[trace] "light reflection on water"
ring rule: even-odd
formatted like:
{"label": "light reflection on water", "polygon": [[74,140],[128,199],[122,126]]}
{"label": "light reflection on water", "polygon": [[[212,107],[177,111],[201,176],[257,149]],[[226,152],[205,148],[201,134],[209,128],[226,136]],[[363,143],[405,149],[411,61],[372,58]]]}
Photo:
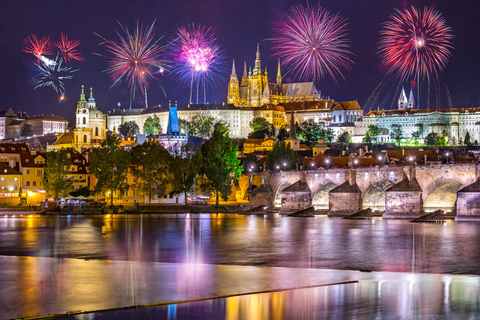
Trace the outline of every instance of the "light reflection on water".
{"label": "light reflection on water", "polygon": [[[63,258],[78,258],[179,263],[194,263],[347,269],[369,268],[378,271],[467,274],[480,274],[480,224],[448,222],[444,224],[416,224],[408,222],[376,219],[370,220],[345,220],[322,217],[308,218],[298,218],[251,216],[216,214],[180,214],[176,215],[152,215],[134,216],[56,217],[0,218],[0,255],[14,255]],[[106,227],[106,236],[101,233],[102,225]]]}

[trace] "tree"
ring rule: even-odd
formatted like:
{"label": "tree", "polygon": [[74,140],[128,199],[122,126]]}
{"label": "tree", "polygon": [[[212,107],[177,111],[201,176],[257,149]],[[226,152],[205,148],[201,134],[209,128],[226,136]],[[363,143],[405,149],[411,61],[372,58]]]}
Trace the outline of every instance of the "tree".
{"label": "tree", "polygon": [[455,146],[457,141],[456,140],[455,136],[451,136],[453,137],[449,138],[449,145],[454,146]]}
{"label": "tree", "polygon": [[170,174],[169,165],[171,156],[168,151],[164,149],[161,145],[152,142],[148,142],[141,145],[135,146],[132,151],[133,165],[133,173],[136,178],[136,182],[147,197],[150,204],[154,196],[160,196],[164,194],[167,184],[171,178]]}
{"label": "tree", "polygon": [[277,137],[278,140],[282,141],[288,138],[289,137],[289,133],[285,127],[286,126],[281,126],[281,127],[278,132]]}
{"label": "tree", "polygon": [[231,192],[232,182],[236,184],[238,178],[242,172],[242,168],[236,154],[238,149],[233,144],[228,133],[228,129],[223,123],[215,127],[211,138],[202,145],[201,152],[203,158],[202,177],[200,186],[202,190],[214,192],[216,199],[216,206],[219,202],[219,196],[221,195],[223,200],[227,201]]}
{"label": "tree", "polygon": [[70,166],[72,165],[72,161],[68,156],[68,152],[65,150],[61,150],[48,153],[45,167],[44,168],[44,176],[42,179],[44,188],[48,194],[53,195],[54,199],[59,199],[68,196],[70,192],[73,188],[73,183],[67,180],[68,175],[70,172]]}
{"label": "tree", "polygon": [[445,130],[442,133],[442,135],[437,135],[437,139],[436,144],[438,146],[446,146],[448,141],[448,136]]}
{"label": "tree", "polygon": [[294,170],[297,164],[297,159],[294,152],[289,144],[285,142],[276,142],[273,147],[272,151],[267,154],[267,159],[265,164],[267,170],[277,170],[275,169]]}
{"label": "tree", "polygon": [[438,137],[436,133],[434,132],[430,132],[425,138],[425,144],[429,146],[436,146],[437,141]]}
{"label": "tree", "polygon": [[317,123],[312,119],[307,120],[309,121],[305,121],[300,124],[299,128],[299,132],[297,132],[297,138],[308,143],[315,143],[322,139],[324,135],[323,124],[321,123]]}
{"label": "tree", "polygon": [[351,137],[348,131],[343,131],[339,136],[337,140],[338,143],[351,143]]}
{"label": "tree", "polygon": [[187,129],[189,135],[193,136],[209,138],[212,134],[215,122],[214,118],[205,113],[201,113],[192,118],[192,121],[188,123]]}
{"label": "tree", "polygon": [[184,193],[185,205],[187,205],[187,192],[190,192],[193,188],[195,184],[197,176],[202,166],[202,159],[201,150],[192,144],[184,145],[179,150],[175,150],[170,162],[170,171],[172,174],[172,181],[175,192],[180,193]]}
{"label": "tree", "polygon": [[119,125],[118,129],[119,133],[123,136],[126,136],[128,133],[135,134],[139,131],[139,127],[135,121],[129,121],[127,122],[122,123],[124,124]]}
{"label": "tree", "polygon": [[265,118],[260,117],[256,117],[251,120],[250,124],[250,128],[252,131],[250,135],[249,133],[249,138],[263,138],[266,136],[270,137],[274,137],[275,135],[275,129],[274,125],[268,122]]}
{"label": "tree", "polygon": [[464,139],[464,144],[468,146],[472,145],[472,143],[470,135],[468,131],[467,132]]}
{"label": "tree", "polygon": [[403,138],[403,131],[401,126],[397,124],[393,124],[395,125],[392,125],[392,130],[390,134],[390,138],[398,145],[396,146],[400,146],[401,141]]}
{"label": "tree", "polygon": [[33,134],[32,128],[30,124],[26,123],[24,123],[22,128],[21,131],[21,136],[27,137],[28,136],[32,136]]}
{"label": "tree", "polygon": [[366,132],[364,138],[363,136],[362,142],[368,144],[372,143],[372,139],[369,134],[370,133]]}
{"label": "tree", "polygon": [[149,116],[146,120],[144,124],[143,129],[144,134],[149,135],[157,135],[159,134],[161,129],[160,126],[160,121],[155,114],[153,118]]}
{"label": "tree", "polygon": [[415,146],[419,144],[420,132],[419,130],[416,131],[412,133],[411,144],[412,142]]}
{"label": "tree", "polygon": [[334,132],[332,128],[328,128],[323,131],[323,137],[326,142],[333,142]]}
{"label": "tree", "polygon": [[108,192],[110,193],[110,203],[113,207],[113,200],[114,192],[117,192],[120,198],[129,188],[127,177],[130,160],[130,153],[119,147],[121,141],[114,135],[109,137],[102,143],[100,148],[94,149],[92,156],[90,167],[90,171],[97,180],[94,192],[102,194]]}
{"label": "tree", "polygon": [[378,126],[374,125],[369,125],[368,128],[367,133],[366,131],[365,137],[368,135],[370,138],[372,142],[376,143],[378,138],[377,137],[379,134],[380,129]]}

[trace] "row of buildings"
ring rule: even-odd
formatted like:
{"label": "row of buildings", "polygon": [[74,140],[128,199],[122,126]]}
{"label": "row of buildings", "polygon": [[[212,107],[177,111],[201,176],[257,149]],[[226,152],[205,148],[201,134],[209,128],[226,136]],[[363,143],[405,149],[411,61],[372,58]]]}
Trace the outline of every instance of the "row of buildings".
{"label": "row of buildings", "polygon": [[22,136],[22,133],[25,125],[29,125],[30,129],[29,136],[37,136],[49,134],[54,134],[66,132],[68,129],[68,121],[62,117],[57,115],[44,115],[28,116],[28,114],[24,112],[15,112],[10,108],[5,111],[0,111],[0,140],[13,140]]}

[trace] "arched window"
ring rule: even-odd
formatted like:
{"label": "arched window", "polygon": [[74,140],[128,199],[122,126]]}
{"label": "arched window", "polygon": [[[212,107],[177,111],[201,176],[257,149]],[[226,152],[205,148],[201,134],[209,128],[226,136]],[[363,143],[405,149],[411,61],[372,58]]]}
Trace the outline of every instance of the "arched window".
{"label": "arched window", "polygon": [[75,137],[76,143],[78,143],[78,136]]}
{"label": "arched window", "polygon": [[99,135],[99,131],[97,126],[95,129],[95,136],[98,136]]}
{"label": "arched window", "polygon": [[86,124],[86,117],[84,117],[83,120],[83,124]]}
{"label": "arched window", "polygon": [[85,135],[84,134],[83,139],[84,141],[82,142],[86,143],[87,141],[87,136]]}

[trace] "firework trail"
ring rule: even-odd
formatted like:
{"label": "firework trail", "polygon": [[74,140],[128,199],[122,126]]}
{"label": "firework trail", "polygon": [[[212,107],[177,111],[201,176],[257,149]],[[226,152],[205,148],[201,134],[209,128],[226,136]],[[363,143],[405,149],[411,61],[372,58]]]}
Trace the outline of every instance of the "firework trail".
{"label": "firework trail", "polygon": [[[46,64],[41,60],[38,62],[30,63],[29,66],[31,78],[31,81],[35,81],[35,85],[34,89],[42,87],[51,87],[55,92],[60,93],[65,91],[64,82],[66,80],[71,80],[73,77],[72,73],[79,71],[75,70],[70,67],[63,67],[63,59],[57,55],[53,63]],[[64,96],[64,93],[61,95]]]}
{"label": "firework trail", "polygon": [[28,36],[27,39],[30,45],[25,48],[24,52],[33,54],[37,56],[53,55],[51,54],[53,54],[49,47],[49,42],[50,38],[46,37],[43,38],[39,40],[36,36],[32,34],[29,38]]}
{"label": "firework trail", "polygon": [[72,59],[79,61],[84,61],[84,59],[81,55],[75,48],[79,45],[80,45],[80,41],[78,40],[69,40],[67,36],[61,32],[61,41],[55,43],[56,47],[59,49],[62,54],[65,61],[65,62],[69,62]]}
{"label": "firework trail", "polygon": [[96,34],[104,40],[101,44],[105,46],[110,55],[106,72],[109,74],[113,81],[112,87],[116,85],[122,79],[126,81],[134,98],[137,86],[143,94],[146,95],[146,90],[150,81],[155,80],[159,81],[158,74],[162,74],[164,69],[166,69],[166,63],[160,56],[165,47],[159,44],[160,38],[155,41],[154,30],[154,23],[150,26],[144,27],[138,24],[132,33],[127,27],[122,26],[123,36],[119,31],[115,30],[119,38],[119,41],[108,40]]}
{"label": "firework trail", "polygon": [[197,97],[196,102],[198,105],[198,97],[201,85],[203,87],[204,95],[204,103],[206,103],[206,94],[207,86],[218,84],[219,80],[223,79],[222,74],[226,73],[225,64],[224,53],[216,42],[212,29],[204,26],[195,27],[193,24],[188,26],[178,28],[177,37],[172,43],[170,54],[175,67],[172,70],[172,75],[176,81],[190,87],[190,103],[192,103],[192,94],[196,85]]}
{"label": "firework trail", "polygon": [[432,75],[436,75],[445,68],[451,55],[453,35],[452,29],[446,26],[445,20],[440,13],[433,8],[424,7],[423,11],[412,6],[411,9],[397,10],[395,14],[390,17],[390,20],[383,24],[383,29],[380,33],[379,46],[379,54],[383,65],[389,67],[389,73],[394,73],[402,80],[406,80],[407,78],[416,77],[418,82],[419,76],[430,78]]}
{"label": "firework trail", "polygon": [[278,24],[274,29],[275,37],[271,40],[275,45],[273,50],[277,52],[273,55],[280,58],[295,75],[300,78],[317,80],[328,75],[337,83],[337,76],[343,78],[342,69],[350,70],[353,61],[348,56],[352,55],[350,49],[350,40],[346,38],[348,29],[346,19],[338,14],[334,14],[318,5],[295,5],[281,15]]}

